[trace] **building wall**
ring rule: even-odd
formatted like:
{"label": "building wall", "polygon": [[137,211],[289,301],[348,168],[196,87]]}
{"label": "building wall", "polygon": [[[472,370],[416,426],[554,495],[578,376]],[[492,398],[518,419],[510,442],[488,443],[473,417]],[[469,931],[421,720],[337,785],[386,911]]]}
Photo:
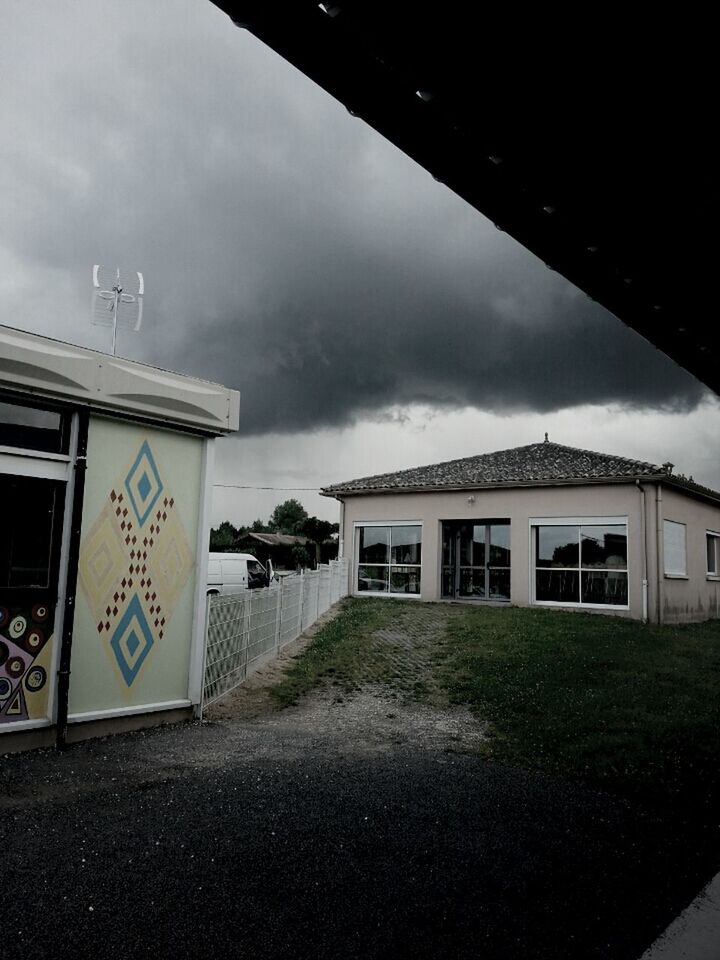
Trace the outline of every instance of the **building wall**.
{"label": "building wall", "polygon": [[660,569],[662,574],[660,584],[661,614],[663,622],[682,622],[720,617],[720,579],[707,576],[706,531],[720,532],[720,508],[686,496],[666,487],[662,487],[660,505],[661,519],[686,524],[687,574],[685,578],[665,576],[662,555],[662,534],[660,538]]}
{"label": "building wall", "polygon": [[70,716],[186,701],[191,657],[197,535],[202,485],[203,439],[152,427],[92,416],[90,422],[69,703]]}
{"label": "building wall", "polygon": [[[530,542],[529,519],[545,517],[628,517],[628,569],[629,611],[608,607],[608,613],[642,617],[642,571],[641,500],[639,490],[632,484],[612,485],[574,485],[563,487],[512,488],[473,492],[474,502],[468,503],[468,492],[443,492],[349,496],[345,501],[344,522],[345,554],[351,558],[350,591],[355,592],[356,567],[355,563],[354,524],[371,521],[416,520],[423,524],[421,599],[438,600],[441,595],[441,522],[452,520],[465,520],[477,523],[487,519],[509,519],[511,523],[511,597],[514,604],[527,606],[530,602]],[[651,506],[646,503],[646,514],[651,513]]]}

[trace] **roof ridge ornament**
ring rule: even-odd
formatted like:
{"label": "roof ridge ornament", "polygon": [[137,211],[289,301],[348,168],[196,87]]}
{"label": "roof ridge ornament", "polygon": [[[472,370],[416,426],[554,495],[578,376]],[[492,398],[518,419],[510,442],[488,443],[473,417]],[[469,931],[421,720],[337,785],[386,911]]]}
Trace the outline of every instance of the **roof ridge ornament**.
{"label": "roof ridge ornament", "polygon": [[545,432],[544,437],[544,443],[549,443],[548,432]]}

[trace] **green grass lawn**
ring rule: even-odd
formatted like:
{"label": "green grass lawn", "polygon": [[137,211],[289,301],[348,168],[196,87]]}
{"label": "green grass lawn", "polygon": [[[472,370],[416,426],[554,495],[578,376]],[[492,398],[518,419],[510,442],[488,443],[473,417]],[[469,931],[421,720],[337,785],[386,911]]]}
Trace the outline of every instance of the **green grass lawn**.
{"label": "green grass lawn", "polygon": [[493,756],[623,790],[659,792],[666,795],[709,790],[716,795],[720,777],[720,623],[657,627],[615,617],[541,610],[457,607],[449,623],[448,656],[438,669],[452,702],[465,703],[491,722],[494,735],[490,747]]}
{"label": "green grass lawn", "polygon": [[720,797],[720,623],[658,627],[616,617],[532,609],[430,604],[440,614],[440,629],[431,650],[431,677],[413,676],[405,685],[397,670],[377,656],[373,634],[380,629],[410,630],[428,605],[408,601],[346,600],[341,614],[320,633],[273,694],[281,705],[294,702],[319,683],[328,682],[344,694],[369,681],[418,699],[443,695],[447,702],[467,705],[491,727],[486,753],[494,759],[534,767],[623,792],[648,792],[669,798],[684,795]]}

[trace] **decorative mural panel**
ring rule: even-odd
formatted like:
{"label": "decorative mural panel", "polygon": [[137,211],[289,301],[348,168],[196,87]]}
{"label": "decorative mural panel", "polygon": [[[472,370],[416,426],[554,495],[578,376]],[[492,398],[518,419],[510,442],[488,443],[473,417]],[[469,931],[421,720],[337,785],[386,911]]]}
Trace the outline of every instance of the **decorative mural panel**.
{"label": "decorative mural panel", "polygon": [[148,439],[144,438],[131,462],[110,490],[106,501],[81,545],[79,573],[82,586],[100,637],[112,662],[121,687],[129,690],[147,668],[157,651],[161,650],[165,630],[184,587],[194,568],[193,555],[171,491]]}
{"label": "decorative mural panel", "polygon": [[47,714],[48,678],[52,645],[53,610],[48,602],[40,602],[29,606],[0,606],[0,724],[23,720],[44,718]]}

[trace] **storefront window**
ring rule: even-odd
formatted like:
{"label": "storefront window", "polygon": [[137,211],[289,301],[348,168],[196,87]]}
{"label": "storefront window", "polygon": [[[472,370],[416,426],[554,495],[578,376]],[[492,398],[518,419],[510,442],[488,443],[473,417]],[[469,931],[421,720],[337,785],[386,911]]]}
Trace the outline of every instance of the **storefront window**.
{"label": "storefront window", "polygon": [[357,591],[393,595],[420,595],[422,529],[420,525],[401,524],[389,525],[367,525],[356,528],[357,558]]}

